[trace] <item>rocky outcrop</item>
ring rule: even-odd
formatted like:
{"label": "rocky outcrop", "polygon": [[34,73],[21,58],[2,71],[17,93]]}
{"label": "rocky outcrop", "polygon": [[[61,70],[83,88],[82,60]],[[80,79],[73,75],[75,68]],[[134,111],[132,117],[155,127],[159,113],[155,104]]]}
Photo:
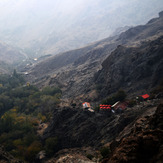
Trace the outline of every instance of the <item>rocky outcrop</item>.
{"label": "rocky outcrop", "polygon": [[23,163],[23,161],[20,161],[14,158],[13,156],[6,152],[4,150],[1,146],[0,148],[0,163]]}
{"label": "rocky outcrop", "polygon": [[134,41],[138,41],[143,40],[145,41],[147,38],[151,40],[156,39],[154,38],[159,37],[162,35],[163,25],[162,27],[163,20],[163,16],[161,11],[158,18],[151,19],[148,23],[144,25],[140,25],[135,27],[133,27],[122,33],[120,35],[118,39],[119,40],[121,40],[123,44],[127,42],[126,41],[130,40],[131,41],[127,43],[130,45],[133,45],[133,42],[136,46],[137,43]]}
{"label": "rocky outcrop", "polygon": [[157,109],[154,115],[151,117],[146,116],[146,117],[140,119],[140,118],[136,121],[135,126],[130,134],[126,137],[121,139],[117,144],[119,144],[112,149],[112,154],[111,154],[109,159],[104,160],[103,162],[113,163],[126,162],[132,162],[136,163],[140,162],[161,163],[163,160],[163,132],[162,128],[163,126],[162,122],[163,116],[163,104],[160,104]]}
{"label": "rocky outcrop", "polygon": [[159,38],[153,41],[148,41],[141,44],[141,46],[135,47],[118,46],[116,50],[104,61],[102,65],[103,67],[95,76],[95,81],[97,85],[101,85],[102,89],[100,91],[100,97],[105,97],[121,88],[128,92],[130,94],[139,92],[143,93],[143,91],[147,92],[152,88],[158,85],[162,79],[163,78],[163,74],[160,72],[163,72],[163,37],[159,37]]}
{"label": "rocky outcrop", "polygon": [[163,130],[163,104],[160,104],[157,109],[156,112],[150,121],[150,127],[151,129],[160,128],[158,129]]}
{"label": "rocky outcrop", "polygon": [[[50,137],[58,137],[58,144],[56,148],[55,146],[56,151],[61,150],[67,148],[86,147],[90,146],[94,148],[99,149],[106,144],[114,140],[118,142],[120,140],[124,138],[129,136],[130,132],[133,132],[135,122],[137,127],[144,117],[151,117],[155,112],[158,101],[149,101],[151,102],[142,103],[132,108],[128,108],[124,113],[120,114],[114,114],[107,112],[103,113],[84,111],[79,108],[78,109],[72,109],[68,108],[55,110],[53,118],[50,124],[43,134],[42,139],[45,140]],[[138,119],[142,119],[140,122]]]}
{"label": "rocky outcrop", "polygon": [[61,162],[68,163],[93,163],[97,161],[98,162],[97,158],[94,158],[94,160],[90,160],[88,157],[90,156],[93,157],[93,155],[98,155],[97,151],[91,148],[75,148],[73,149],[66,149],[62,150],[55,154],[55,156],[49,160],[45,161],[45,163],[63,163]]}
{"label": "rocky outcrop", "polygon": [[[110,94],[116,92],[120,87],[129,88],[127,93],[131,93],[139,88],[148,90],[150,87],[154,87],[159,81],[162,76],[158,75],[162,70],[162,58],[161,54],[162,48],[162,42],[163,28],[162,26],[163,22],[163,18],[161,13],[158,18],[153,19],[145,25],[143,25],[131,28],[119,35],[104,39],[89,46],[75,50],[60,54],[56,56],[51,57],[45,61],[41,62],[34,66],[29,69],[28,74],[27,80],[32,82],[37,85],[41,87],[48,85],[58,85],[62,89],[63,95],[63,99],[68,101],[75,98],[76,102],[80,100],[95,101],[99,100],[99,97],[103,98]],[[97,87],[102,88],[98,97]],[[139,84],[141,79],[141,85]],[[152,80],[152,82],[148,81]]]}

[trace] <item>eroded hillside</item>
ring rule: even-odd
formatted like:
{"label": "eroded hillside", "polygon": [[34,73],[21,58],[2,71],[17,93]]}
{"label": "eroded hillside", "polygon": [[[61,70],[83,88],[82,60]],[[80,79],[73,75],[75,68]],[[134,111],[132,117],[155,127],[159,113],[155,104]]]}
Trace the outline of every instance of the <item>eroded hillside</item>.
{"label": "eroded hillside", "polygon": [[0,73],[4,73],[2,74],[9,73],[10,71],[10,74],[12,70],[13,72],[13,67],[16,66],[24,60],[28,58],[26,54],[22,52],[18,49],[8,45],[2,42],[0,42]]}
{"label": "eroded hillside", "polygon": [[163,38],[162,36],[154,41],[150,41],[142,43],[141,45],[136,47],[132,47],[118,46],[116,50],[102,63],[103,68],[96,74],[95,78],[96,84],[97,84],[101,87],[100,91],[99,89],[100,97],[105,97],[119,89],[123,89],[129,93],[131,94],[138,93],[149,92],[152,88],[157,86],[161,81],[163,77],[163,42]]}
{"label": "eroded hillside", "polygon": [[[97,162],[101,163],[112,162],[149,162],[160,163],[163,159],[162,153],[163,135],[162,118],[163,103],[163,82],[161,82],[163,78],[163,12],[161,12],[158,18],[152,19],[145,25],[135,27],[131,28],[117,36],[111,37],[82,48],[53,56],[49,55],[44,58],[36,60],[25,66],[22,70],[27,81],[24,81],[23,75],[17,73],[15,69],[12,75],[8,75],[4,74],[0,76],[0,116],[0,143],[6,149],[0,148],[0,162],[17,162],[6,150],[16,157],[29,162],[52,162],[56,163],[63,162],[71,162],[75,163],[84,162],[90,163]],[[84,106],[89,103],[82,103],[85,101],[91,102],[91,106]]]}
{"label": "eroded hillside", "polygon": [[[58,85],[62,89],[63,93],[63,100],[69,101],[75,98],[77,101],[84,100],[96,100],[100,97],[103,92],[99,94],[98,88],[104,85],[103,89],[105,89],[104,96],[117,91],[121,87],[127,89],[127,91],[137,91],[138,84],[132,83],[132,78],[141,79],[146,86],[142,89],[148,89],[154,87],[159,81],[157,74],[162,70],[162,44],[163,26],[162,28],[163,20],[163,13],[159,13],[159,18],[152,19],[145,25],[138,26],[129,29],[118,36],[108,38],[84,48],[67,52],[50,58],[45,61],[41,62],[28,70],[30,72],[26,79],[32,82],[41,87],[48,85]],[[149,83],[148,77],[152,77],[153,75],[152,82]],[[128,89],[132,86],[132,90]],[[114,87],[109,86],[114,84]],[[106,71],[110,71],[107,74]]]}

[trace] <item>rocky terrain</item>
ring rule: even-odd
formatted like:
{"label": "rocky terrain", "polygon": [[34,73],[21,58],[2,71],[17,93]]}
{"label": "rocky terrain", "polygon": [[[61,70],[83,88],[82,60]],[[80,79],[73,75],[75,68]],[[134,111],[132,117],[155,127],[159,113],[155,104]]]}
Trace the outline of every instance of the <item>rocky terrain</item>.
{"label": "rocky terrain", "polygon": [[1,74],[6,74],[10,72],[11,72],[12,68],[13,70],[12,66],[2,61],[0,61],[0,74],[3,73]]}
{"label": "rocky terrain", "polygon": [[[55,154],[55,156],[49,160],[45,161],[45,163],[55,163],[53,162],[58,163],[65,162],[80,163],[78,162],[85,163],[91,163],[95,162],[91,160],[87,157],[88,155],[89,154],[98,155],[98,152],[96,150],[89,147],[85,148],[80,148],[66,149],[62,150]],[[96,161],[98,162],[98,158]]]}
{"label": "rocky terrain", "polygon": [[95,79],[96,83],[103,89],[99,90],[100,93],[100,97],[105,97],[110,94],[121,88],[131,94],[138,93],[149,92],[151,89],[159,84],[163,78],[163,54],[162,56],[163,50],[163,38],[162,36],[157,39],[153,41],[144,42],[140,46],[134,47],[118,46],[116,50],[102,63],[102,69],[96,74]]}
{"label": "rocky terrain", "polygon": [[[97,162],[101,163],[112,162],[153,162],[160,163],[163,159],[162,145],[163,143],[163,122],[162,124],[163,116],[163,98],[156,98],[142,102],[138,102],[134,107],[127,107],[122,114],[114,114],[110,112],[97,112],[97,111],[93,113],[86,110],[84,111],[80,108],[73,109],[71,108],[62,108],[54,109],[53,116],[48,127],[45,130],[41,137],[42,141],[46,140],[48,138],[57,138],[57,144],[53,147],[55,150],[52,155],[51,159],[45,156],[39,160],[35,160],[34,162],[52,163],[57,163],[61,162],[70,163],[68,162],[76,163],[83,162],[90,163]],[[21,161],[16,160],[15,158],[0,148],[0,161],[5,163],[10,162],[16,163]],[[103,157],[101,148],[109,149],[108,153]]]}
{"label": "rocky terrain", "polygon": [[0,147],[0,163],[23,163],[23,161],[18,160],[14,158],[14,157],[3,149],[3,147]]}
{"label": "rocky terrain", "polygon": [[[122,114],[104,113],[99,112],[92,113],[88,111],[82,111],[81,108],[75,110],[70,108],[60,109],[54,111],[54,116],[49,127],[45,131],[42,138],[43,139],[54,136],[58,138],[58,143],[55,147],[56,151],[61,150],[50,162],[55,162],[56,160],[63,159],[63,155],[66,163],[70,159],[72,159],[72,162],[76,162],[73,160],[85,157],[92,151],[92,161],[95,162],[95,158],[98,152],[98,162],[124,162],[122,161],[131,162],[141,162],[140,160],[147,162],[151,161],[156,162],[162,160],[162,145],[163,141],[162,120],[162,111],[163,107],[162,103],[162,99],[154,99],[138,104],[132,108],[128,107]],[[101,159],[99,150],[103,147],[108,147],[110,150],[110,152],[107,159]],[[82,147],[88,147],[92,150],[85,150],[86,154],[82,152]],[[77,156],[77,151],[76,147],[80,148]],[[62,151],[62,149],[70,149],[68,150]]]}
{"label": "rocky terrain", "polygon": [[19,65],[17,64],[24,61],[22,60],[24,60],[28,58],[25,53],[22,52],[16,48],[13,47],[6,44],[2,42],[0,42],[0,73],[9,73],[12,69],[13,71],[13,67]]}
{"label": "rocky terrain", "polygon": [[[40,62],[36,65],[31,67],[27,70],[29,74],[27,77],[27,80],[41,87],[48,85],[58,85],[62,89],[63,93],[63,101],[68,102],[69,103],[71,99],[76,99],[76,101],[81,101],[85,100],[90,101],[96,101],[100,98],[102,94],[105,96],[115,92],[121,87],[125,89],[129,93],[135,92],[140,90],[145,91],[153,87],[158,83],[162,76],[156,75],[162,71],[162,53],[163,15],[161,11],[158,18],[151,19],[146,25],[143,25],[131,28],[121,34],[117,36],[111,37],[83,48],[67,52],[50,58],[45,61]],[[141,81],[142,86],[138,90],[139,82],[136,81]],[[98,89],[102,87],[104,86],[99,93]],[[123,83],[121,86],[121,82]]]}
{"label": "rocky terrain", "polygon": [[[62,97],[60,105],[57,102],[49,112],[48,117],[48,125],[40,120],[38,128],[40,129],[38,133],[40,142],[45,146],[34,151],[39,152],[37,155],[32,153],[33,162],[51,163],[68,162],[76,163],[83,162],[89,163],[96,162],[106,163],[107,162],[132,162],[136,163],[138,162],[161,163],[163,160],[163,99],[163,85],[161,82],[163,78],[163,22],[163,12],[160,12],[158,18],[150,20],[147,24],[131,28],[117,36],[110,37],[80,49],[70,51],[54,56],[48,55],[46,60],[43,59],[25,66],[22,72],[25,73],[26,82],[30,82],[26,89],[28,90],[31,84],[37,85],[41,89],[46,86],[58,86],[62,91]],[[99,111],[99,104],[105,99],[118,91],[120,89],[124,89],[127,95],[126,103],[134,102],[133,106],[128,106],[125,110],[120,113],[114,113],[109,110]],[[48,94],[42,95],[35,91],[34,97],[32,94],[26,99],[39,97],[45,101],[43,109],[46,109],[46,105],[48,101],[52,102],[56,101],[57,93],[55,98],[50,98]],[[19,162],[12,156],[0,148],[0,162]],[[141,101],[135,100],[135,96],[148,92],[151,97],[147,100]],[[92,102],[93,112],[87,110],[83,110],[81,104],[85,101]],[[5,57],[8,52],[7,46],[2,46],[2,63],[6,61]],[[17,58],[13,58],[12,64],[20,59],[24,59],[24,54],[18,53]],[[39,98],[36,104],[35,100],[31,105],[27,105],[27,110],[40,104]],[[8,57],[12,58],[12,55],[8,55]],[[22,107],[24,110],[24,102]],[[47,111],[44,110],[43,115]],[[22,86],[24,89],[26,86]]]}
{"label": "rocky terrain", "polygon": [[1,55],[0,60],[1,61],[5,62],[9,64],[17,63],[21,61],[22,63],[23,59],[26,59],[27,57],[26,55],[17,49],[4,43],[0,42],[0,57]]}
{"label": "rocky terrain", "polygon": [[138,119],[134,125],[134,126],[128,136],[123,138],[119,141],[117,141],[118,146],[113,146],[112,151],[110,155],[110,158],[103,161],[103,163],[106,162],[111,162],[115,163],[124,162],[150,162],[161,163],[163,160],[163,150],[162,146],[163,142],[163,114],[163,104],[160,104],[157,108],[156,112],[152,116],[146,115]]}

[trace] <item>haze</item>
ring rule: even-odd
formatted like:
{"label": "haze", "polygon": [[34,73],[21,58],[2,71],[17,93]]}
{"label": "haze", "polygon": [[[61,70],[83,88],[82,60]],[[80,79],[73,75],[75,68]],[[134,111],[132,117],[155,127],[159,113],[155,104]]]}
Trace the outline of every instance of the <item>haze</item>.
{"label": "haze", "polygon": [[23,49],[27,53],[32,56],[42,55],[51,53],[54,54],[87,45],[87,44],[107,37],[113,33],[118,27],[131,26],[146,23],[150,19],[157,16],[159,11],[163,10],[163,1],[161,0],[118,0],[50,0],[0,0],[0,33],[1,41],[5,42],[11,45]]}

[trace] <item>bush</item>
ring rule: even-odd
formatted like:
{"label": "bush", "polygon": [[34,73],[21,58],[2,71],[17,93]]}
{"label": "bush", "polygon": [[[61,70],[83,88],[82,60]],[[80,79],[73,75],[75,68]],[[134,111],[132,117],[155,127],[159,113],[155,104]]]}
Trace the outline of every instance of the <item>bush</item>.
{"label": "bush", "polygon": [[123,90],[119,90],[116,94],[102,101],[102,104],[108,104],[112,105],[116,102],[118,101],[122,101],[125,100],[126,96],[127,96],[125,92]]}
{"label": "bush", "polygon": [[132,107],[136,105],[136,100],[129,100],[128,103],[128,107]]}
{"label": "bush", "polygon": [[46,87],[42,90],[42,94],[45,95],[51,95],[52,96],[58,93],[61,93],[61,90],[59,88],[55,87],[48,87],[50,86]]}
{"label": "bush", "polygon": [[35,160],[36,159],[36,155],[42,150],[42,146],[40,142],[38,141],[34,141],[27,149],[25,156],[26,160],[31,161]]}
{"label": "bush", "polygon": [[110,153],[110,149],[108,147],[105,147],[101,148],[100,152],[103,158],[109,157],[108,156]]}
{"label": "bush", "polygon": [[116,101],[121,101],[125,100],[126,96],[127,96],[125,92],[126,91],[120,90],[119,90],[115,96]]}
{"label": "bush", "polygon": [[87,158],[91,160],[92,160],[94,156],[90,154],[87,154]]}
{"label": "bush", "polygon": [[[0,75],[0,144],[4,146],[8,152],[21,159],[27,160],[31,162],[35,159],[36,154],[42,150],[42,145],[36,132],[37,125],[38,125],[40,120],[43,122],[49,120],[52,115],[52,110],[59,104],[61,96],[61,90],[58,88],[52,87],[46,87],[41,91],[36,87],[31,85],[27,86],[21,85],[23,84],[23,80],[22,76],[18,74],[15,70],[12,76],[8,75]],[[47,153],[47,155],[51,156],[57,150],[58,146],[58,139],[55,137],[46,140],[45,144],[45,148]]]}
{"label": "bush", "polygon": [[100,108],[101,107],[97,106],[93,109],[97,112],[99,112]]}
{"label": "bush", "polygon": [[101,84],[97,84],[99,85],[96,85],[96,90],[99,91],[105,87]]}
{"label": "bush", "polygon": [[45,149],[48,156],[52,156],[54,153],[55,151],[56,153],[58,142],[58,138],[56,137],[53,137],[46,139],[45,144]]}

